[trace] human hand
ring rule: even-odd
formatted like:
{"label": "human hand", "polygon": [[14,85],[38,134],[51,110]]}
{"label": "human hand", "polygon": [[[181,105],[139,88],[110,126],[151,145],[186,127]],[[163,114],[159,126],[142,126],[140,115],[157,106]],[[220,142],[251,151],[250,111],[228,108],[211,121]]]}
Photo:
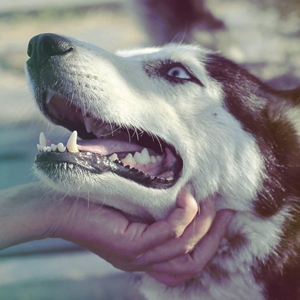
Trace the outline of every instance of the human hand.
{"label": "human hand", "polygon": [[28,241],[50,237],[60,237],[74,242],[100,256],[119,269],[127,271],[144,271],[166,285],[174,286],[199,274],[208,261],[213,257],[226,230],[227,225],[233,213],[232,211],[226,210],[219,212],[215,215],[215,209],[212,200],[207,199],[200,207],[200,214],[198,214],[198,205],[188,189],[184,189],[177,200],[177,207],[166,220],[156,222],[150,225],[138,223],[131,223],[120,213],[114,210],[95,203],[89,203],[85,200],[66,196],[61,199],[53,192],[45,192],[39,183],[33,183],[0,191],[0,225],[4,230],[0,230],[0,249]]}
{"label": "human hand", "polygon": [[[200,206],[200,214],[196,202],[189,189],[185,188],[177,199],[177,207],[171,215],[165,220],[156,222],[150,225],[139,223],[130,223],[121,213],[94,203],[89,203],[89,210],[85,200],[71,201],[67,212],[59,226],[54,226],[52,230],[52,236],[60,237],[69,240],[94,253],[105,259],[117,268],[127,271],[144,271],[157,280],[169,286],[175,286],[199,274],[214,255],[219,246],[220,242],[226,231],[227,225],[234,212],[229,210],[225,210],[215,213],[214,199],[207,199]],[[64,199],[64,205],[70,200]]]}

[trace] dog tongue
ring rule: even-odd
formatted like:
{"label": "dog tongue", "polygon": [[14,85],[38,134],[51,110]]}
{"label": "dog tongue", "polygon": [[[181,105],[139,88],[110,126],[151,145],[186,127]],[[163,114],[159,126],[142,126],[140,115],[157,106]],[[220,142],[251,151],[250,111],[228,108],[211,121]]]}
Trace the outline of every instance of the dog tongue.
{"label": "dog tongue", "polygon": [[139,145],[123,141],[110,139],[95,139],[93,140],[78,140],[77,143],[78,149],[81,151],[96,153],[102,155],[109,155],[114,153],[125,152],[141,152],[144,148],[140,146]]}

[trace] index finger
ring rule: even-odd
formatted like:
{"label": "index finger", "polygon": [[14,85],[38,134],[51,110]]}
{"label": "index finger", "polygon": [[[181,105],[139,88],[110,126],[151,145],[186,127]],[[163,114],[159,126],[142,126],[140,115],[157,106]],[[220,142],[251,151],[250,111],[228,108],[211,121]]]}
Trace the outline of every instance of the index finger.
{"label": "index finger", "polygon": [[144,251],[148,249],[159,245],[168,239],[181,236],[186,228],[193,220],[197,213],[198,209],[198,205],[191,192],[190,186],[186,186],[182,191],[179,196],[177,200],[177,207],[166,220],[158,221],[150,225],[145,225],[142,229],[141,224],[135,223],[130,224],[124,233],[130,235],[130,232],[134,233],[134,239],[135,247],[139,248],[140,251]]}
{"label": "index finger", "polygon": [[205,266],[212,258],[215,254],[227,230],[227,226],[234,214],[234,211],[230,210],[222,210],[217,213],[216,217],[212,226],[208,234],[201,240],[192,253],[184,255],[180,257],[175,258],[169,261],[150,266],[149,270],[156,272],[160,272],[169,274],[174,275],[184,275],[191,274],[195,275],[200,273]]}
{"label": "index finger", "polygon": [[187,226],[183,234],[178,238],[174,238],[169,240],[154,248],[147,251],[137,259],[136,263],[143,265],[157,263],[169,260],[187,253],[191,251],[194,247],[206,234],[210,228],[215,216],[216,211],[215,210],[214,199],[208,198],[201,205],[201,213],[196,215],[192,222]]}

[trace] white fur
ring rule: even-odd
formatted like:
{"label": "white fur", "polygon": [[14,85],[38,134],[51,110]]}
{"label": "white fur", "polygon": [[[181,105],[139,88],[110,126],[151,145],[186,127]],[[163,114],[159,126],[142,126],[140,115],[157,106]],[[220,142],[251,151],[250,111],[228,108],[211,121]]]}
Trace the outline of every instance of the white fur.
{"label": "white fur", "polygon": [[[80,195],[90,200],[100,201],[129,213],[139,215],[150,214],[157,219],[165,218],[174,207],[178,192],[188,182],[192,183],[196,198],[200,201],[211,194],[217,194],[217,209],[228,208],[238,211],[229,227],[229,233],[242,232],[249,240],[249,244],[233,257],[222,258],[217,254],[212,263],[219,264],[231,277],[220,282],[213,281],[205,269],[194,284],[187,289],[183,287],[169,288],[144,275],[141,288],[147,299],[187,299],[244,300],[263,299],[263,287],[255,282],[251,270],[256,258],[264,259],[279,241],[280,230],[285,211],[267,220],[257,218],[252,212],[252,202],[261,186],[264,175],[264,163],[254,137],[243,130],[242,125],[224,108],[222,88],[208,74],[205,69],[205,59],[206,51],[196,46],[170,45],[160,48],[140,49],[112,54],[93,46],[71,39],[77,51],[70,59],[64,59],[57,68],[58,86],[63,86],[65,91],[72,91],[72,102],[86,112],[90,112],[95,117],[124,126],[132,126],[149,132],[173,145],[183,159],[183,169],[181,177],[174,186],[166,190],[150,189],[110,173],[73,178],[58,186],[56,182],[49,183],[55,188],[73,195]],[[203,84],[205,88],[192,82],[181,85],[173,85],[161,78],[149,77],[143,68],[144,64],[158,59],[169,59],[186,65]],[[231,252],[225,238],[219,252]],[[95,89],[84,89],[85,83]]]}

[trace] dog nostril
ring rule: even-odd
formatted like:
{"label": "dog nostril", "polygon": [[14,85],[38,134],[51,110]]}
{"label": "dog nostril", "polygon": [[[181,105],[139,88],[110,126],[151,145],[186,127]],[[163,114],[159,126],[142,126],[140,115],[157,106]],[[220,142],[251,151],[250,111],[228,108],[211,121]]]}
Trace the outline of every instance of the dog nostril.
{"label": "dog nostril", "polygon": [[67,42],[63,39],[61,39],[55,36],[49,36],[47,37],[41,41],[41,52],[47,55],[48,56],[53,56],[63,54],[69,52],[73,50],[73,47]]}
{"label": "dog nostril", "polygon": [[32,64],[37,63],[41,63],[53,56],[63,55],[74,50],[74,46],[71,41],[64,37],[54,34],[49,33],[45,34],[35,35],[29,42],[27,50],[27,53],[30,58],[30,63]]}
{"label": "dog nostril", "polygon": [[52,56],[56,55],[56,52],[53,46],[50,42],[46,40],[46,41],[43,42],[41,46],[41,51],[45,54],[50,55],[48,56]]}

